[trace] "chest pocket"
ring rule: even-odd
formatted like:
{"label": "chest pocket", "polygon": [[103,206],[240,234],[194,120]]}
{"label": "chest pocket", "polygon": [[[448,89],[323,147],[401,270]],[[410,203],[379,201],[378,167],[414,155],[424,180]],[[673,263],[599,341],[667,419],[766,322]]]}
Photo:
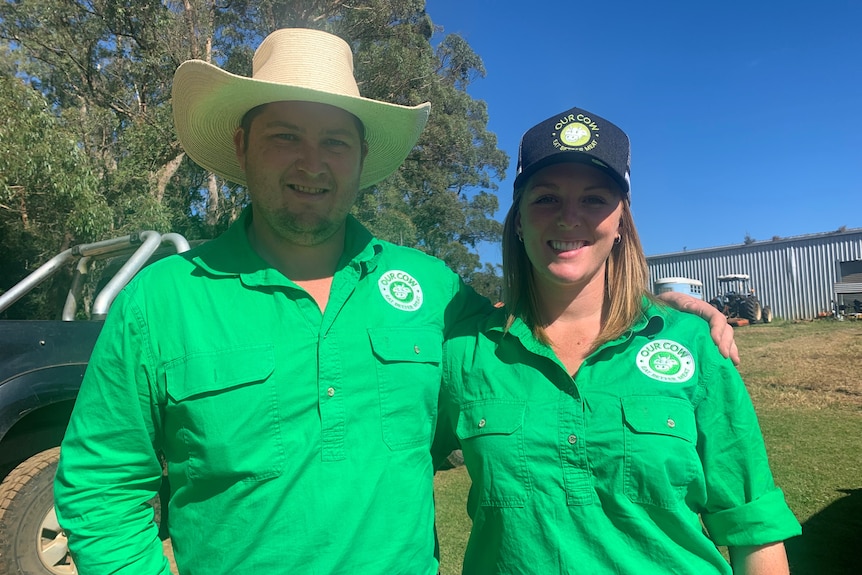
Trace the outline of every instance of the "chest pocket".
{"label": "chest pocket", "polygon": [[170,429],[181,437],[187,451],[188,475],[191,480],[259,481],[279,475],[284,470],[285,454],[280,427],[277,392],[272,376],[274,369],[274,353],[271,345],[212,351],[191,355],[168,364],[165,368],[168,400],[166,419]]}
{"label": "chest pocket", "polygon": [[383,439],[389,448],[397,450],[419,447],[429,449],[431,443],[442,374],[442,334],[439,329],[427,328],[374,328],[368,330],[377,369]]}
{"label": "chest pocket", "polygon": [[625,491],[628,498],[634,502],[653,505],[670,509],[683,503],[687,488],[697,475],[700,463],[696,448],[697,432],[693,409],[689,401],[677,398],[653,397],[621,397],[625,426]]}
{"label": "chest pocket", "polygon": [[527,470],[526,452],[523,429],[526,402],[514,400],[489,399],[472,402],[463,406],[460,412],[456,428],[456,432],[461,443],[463,455],[472,478],[471,498],[479,496],[481,505],[495,507],[523,507],[531,491],[530,477]]}

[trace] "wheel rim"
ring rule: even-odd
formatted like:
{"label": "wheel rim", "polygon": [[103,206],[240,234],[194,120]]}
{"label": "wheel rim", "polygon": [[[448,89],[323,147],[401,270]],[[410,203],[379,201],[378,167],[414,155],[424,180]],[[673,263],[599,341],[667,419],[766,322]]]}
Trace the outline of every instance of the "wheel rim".
{"label": "wheel rim", "polygon": [[67,538],[59,524],[53,505],[43,520],[37,535],[37,546],[39,559],[47,570],[54,575],[77,575],[77,570],[69,552]]}

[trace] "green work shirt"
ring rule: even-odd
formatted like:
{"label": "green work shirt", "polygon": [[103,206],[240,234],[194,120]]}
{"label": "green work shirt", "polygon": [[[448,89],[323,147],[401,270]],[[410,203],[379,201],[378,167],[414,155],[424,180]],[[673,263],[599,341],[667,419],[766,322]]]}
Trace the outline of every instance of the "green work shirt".
{"label": "green work shirt", "polygon": [[459,440],[472,483],[467,506],[473,525],[464,563],[465,575],[516,574],[724,574],[732,571],[715,545],[756,545],[779,541],[799,533],[800,526],[773,482],[757,420],[745,387],[732,363],[719,355],[705,322],[695,316],[645,303],[644,315],[629,332],[591,353],[573,378],[548,346],[537,341],[523,322],[518,321],[504,334],[505,310],[498,310],[445,344],[439,444],[446,445],[446,437]]}
{"label": "green work shirt", "polygon": [[341,574],[436,575],[432,462],[429,450],[436,423],[443,341],[448,327],[470,314],[484,313],[491,305],[466,286],[442,262],[417,251],[376,240],[357,221],[349,219],[345,251],[333,279],[328,303],[323,313],[309,294],[264,262],[250,247],[246,234],[249,211],[223,236],[184,254],[172,256],[143,269],[115,301],[93,353],[62,448],[55,489],[58,516],[81,574],[169,574],[148,501],[158,489],[162,469],[156,452],[164,452],[170,484],[169,524],[177,565],[182,575]]}

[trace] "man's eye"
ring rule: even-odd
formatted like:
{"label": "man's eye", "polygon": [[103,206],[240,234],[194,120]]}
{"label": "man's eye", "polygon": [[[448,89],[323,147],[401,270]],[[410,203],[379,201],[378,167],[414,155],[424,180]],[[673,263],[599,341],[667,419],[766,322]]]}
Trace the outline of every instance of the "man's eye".
{"label": "man's eye", "polygon": [[544,195],[536,198],[534,201],[535,204],[548,204],[556,202],[556,197],[548,195]]}
{"label": "man's eye", "polygon": [[346,141],[333,138],[331,138],[326,140],[326,145],[332,147],[344,147],[349,145]]}
{"label": "man's eye", "polygon": [[291,133],[276,133],[278,134],[274,134],[274,137],[281,140],[290,141],[294,141],[298,139],[298,138],[295,134]]}

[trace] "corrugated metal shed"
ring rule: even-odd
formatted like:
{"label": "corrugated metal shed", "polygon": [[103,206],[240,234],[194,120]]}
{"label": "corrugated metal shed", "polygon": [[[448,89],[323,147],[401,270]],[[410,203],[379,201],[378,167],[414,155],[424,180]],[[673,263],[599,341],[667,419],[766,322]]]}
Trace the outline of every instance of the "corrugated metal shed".
{"label": "corrugated metal shed", "polygon": [[734,273],[750,274],[751,278],[750,287],[754,287],[762,304],[771,306],[775,317],[786,319],[808,319],[816,317],[820,311],[830,311],[835,298],[834,285],[842,281],[840,263],[862,260],[862,228],[784,238],[746,244],[686,251],[647,257],[651,282],[666,276],[681,276],[703,281],[705,299],[710,300],[720,292],[716,276]]}

